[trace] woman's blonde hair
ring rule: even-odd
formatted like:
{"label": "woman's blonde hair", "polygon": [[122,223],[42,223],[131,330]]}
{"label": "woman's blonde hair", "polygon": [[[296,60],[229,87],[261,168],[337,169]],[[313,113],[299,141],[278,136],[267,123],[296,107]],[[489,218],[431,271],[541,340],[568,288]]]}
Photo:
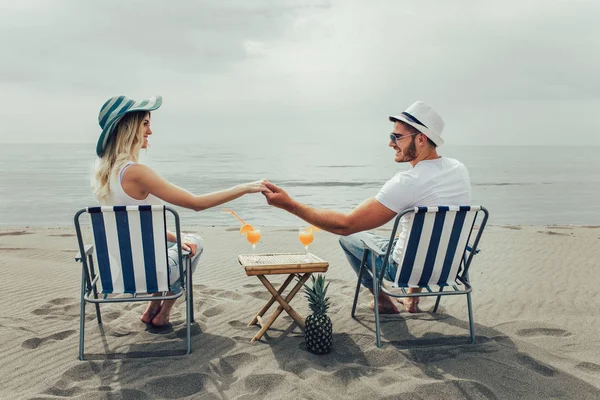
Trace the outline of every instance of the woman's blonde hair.
{"label": "woman's blonde hair", "polygon": [[97,159],[95,163],[92,179],[92,184],[93,192],[99,201],[105,200],[110,193],[110,184],[111,176],[119,171],[121,166],[129,161],[137,162],[140,150],[144,142],[144,134],[143,125],[144,119],[151,113],[144,111],[127,113],[118,123],[112,136],[109,140],[105,151],[102,157]]}

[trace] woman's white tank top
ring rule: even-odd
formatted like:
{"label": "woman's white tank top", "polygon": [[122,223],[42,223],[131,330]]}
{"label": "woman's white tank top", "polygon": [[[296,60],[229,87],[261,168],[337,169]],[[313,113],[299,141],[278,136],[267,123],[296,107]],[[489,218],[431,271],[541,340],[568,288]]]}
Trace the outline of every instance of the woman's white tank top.
{"label": "woman's white tank top", "polygon": [[105,201],[101,202],[103,206],[118,206],[122,205],[126,206],[131,205],[163,205],[162,200],[150,193],[144,200],[138,200],[131,197],[124,191],[121,184],[124,172],[127,168],[135,163],[131,161],[123,165],[117,174],[112,175],[110,182],[110,192]]}

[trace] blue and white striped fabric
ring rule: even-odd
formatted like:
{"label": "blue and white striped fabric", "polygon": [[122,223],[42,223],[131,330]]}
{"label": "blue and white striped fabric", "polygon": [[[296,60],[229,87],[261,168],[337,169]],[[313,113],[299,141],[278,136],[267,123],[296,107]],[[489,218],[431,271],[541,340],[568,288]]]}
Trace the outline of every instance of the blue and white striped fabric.
{"label": "blue and white striped fabric", "polygon": [[170,290],[167,251],[165,205],[142,205],[140,206],[116,206],[94,207],[86,208],[90,215],[102,289],[102,293],[152,293]]}
{"label": "blue and white striped fabric", "polygon": [[444,286],[455,284],[460,265],[480,206],[441,206],[437,207],[415,207],[415,211],[412,215],[412,222],[397,271],[393,287],[411,287]]}

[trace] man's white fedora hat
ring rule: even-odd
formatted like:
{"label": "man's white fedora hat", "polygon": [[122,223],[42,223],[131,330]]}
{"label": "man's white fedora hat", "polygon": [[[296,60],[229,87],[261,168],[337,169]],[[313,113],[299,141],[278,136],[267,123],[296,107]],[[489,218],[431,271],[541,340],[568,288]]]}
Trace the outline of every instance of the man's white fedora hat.
{"label": "man's white fedora hat", "polygon": [[436,144],[436,146],[440,146],[444,144],[442,137],[441,137],[445,124],[440,115],[429,105],[422,101],[416,101],[398,116],[390,116],[389,120],[393,122],[400,121],[404,122],[412,126],[424,134]]}

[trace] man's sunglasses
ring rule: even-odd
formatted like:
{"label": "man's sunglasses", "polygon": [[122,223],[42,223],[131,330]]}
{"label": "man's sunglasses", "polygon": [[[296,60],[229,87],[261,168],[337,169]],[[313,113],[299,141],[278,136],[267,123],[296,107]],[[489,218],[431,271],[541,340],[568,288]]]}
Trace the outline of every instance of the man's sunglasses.
{"label": "man's sunglasses", "polygon": [[416,133],[411,134],[407,135],[404,135],[392,133],[390,135],[390,140],[395,144],[397,144],[397,141],[402,139],[403,138],[413,136],[421,133],[422,132],[418,132]]}

